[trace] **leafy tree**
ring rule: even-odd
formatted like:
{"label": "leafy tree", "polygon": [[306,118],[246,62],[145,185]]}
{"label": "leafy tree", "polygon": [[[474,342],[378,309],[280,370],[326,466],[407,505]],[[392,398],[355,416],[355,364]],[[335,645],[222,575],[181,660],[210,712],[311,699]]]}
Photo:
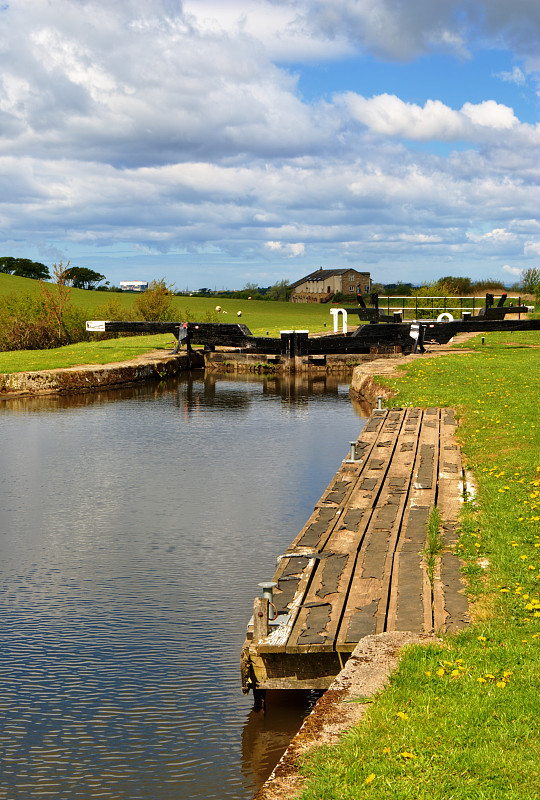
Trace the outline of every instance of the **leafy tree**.
{"label": "leafy tree", "polygon": [[70,306],[71,280],[68,275],[69,271],[69,261],[64,268],[62,261],[53,265],[53,275],[56,286],[53,287],[41,281],[41,292],[47,311],[48,317],[56,324],[58,340],[62,340],[62,336],[66,334],[66,328],[64,320],[65,315]]}
{"label": "leafy tree", "polygon": [[283,280],[276,283],[269,288],[268,295],[269,299],[277,301],[288,301],[291,291],[288,280]]}
{"label": "leafy tree", "polygon": [[11,274],[15,266],[15,262],[16,260],[12,257],[0,257],[0,272],[8,274]]}
{"label": "leafy tree", "polygon": [[135,302],[134,307],[137,317],[143,320],[150,321],[164,321],[173,319],[174,315],[174,311],[172,307],[172,299],[174,295],[174,286],[167,286],[165,279],[151,281],[147,290],[139,295]]}
{"label": "leafy tree", "polygon": [[0,259],[0,271],[17,276],[29,278],[38,280],[42,280],[50,278],[48,267],[40,262],[34,262],[29,259],[21,258],[4,257]]}
{"label": "leafy tree", "polygon": [[105,276],[91,269],[79,267],[72,267],[66,270],[66,275],[69,280],[71,280],[73,287],[84,289],[93,289],[96,284],[104,280]]}
{"label": "leafy tree", "polygon": [[535,295],[540,294],[540,268],[530,268],[522,271],[520,285],[522,291],[527,294]]}
{"label": "leafy tree", "polygon": [[372,287],[372,291],[382,294],[401,296],[409,296],[414,287],[412,283],[408,283],[396,282],[398,283],[379,284],[373,283]]}

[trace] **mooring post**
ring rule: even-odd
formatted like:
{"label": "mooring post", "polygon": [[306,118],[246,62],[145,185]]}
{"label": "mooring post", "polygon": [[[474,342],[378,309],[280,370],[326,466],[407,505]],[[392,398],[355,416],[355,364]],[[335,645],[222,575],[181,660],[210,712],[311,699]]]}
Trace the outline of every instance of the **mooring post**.
{"label": "mooring post", "polygon": [[349,458],[345,460],[345,463],[356,463],[356,449],[357,441],[355,440],[356,441],[351,441],[349,442],[350,446],[350,453]]}
{"label": "mooring post", "polygon": [[377,408],[378,410],[382,410],[382,400],[383,400],[382,396],[378,396],[377,399]]}
{"label": "mooring post", "polygon": [[269,628],[268,624],[269,614],[269,602],[267,597],[257,597],[254,599],[253,614],[253,643],[256,644],[268,636]]}
{"label": "mooring post", "polygon": [[263,596],[254,598],[254,612],[253,617],[254,625],[253,640],[255,643],[260,641],[268,636],[269,630],[269,606],[272,605],[273,594],[273,590],[278,584],[270,580],[258,584],[263,590]]}

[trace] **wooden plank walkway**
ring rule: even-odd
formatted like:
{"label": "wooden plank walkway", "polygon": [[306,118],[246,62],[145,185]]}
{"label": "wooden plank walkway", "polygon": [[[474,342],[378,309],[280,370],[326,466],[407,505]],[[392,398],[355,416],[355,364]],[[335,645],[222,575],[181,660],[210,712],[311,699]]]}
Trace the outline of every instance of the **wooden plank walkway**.
{"label": "wooden plank walkway", "polygon": [[[388,631],[434,632],[457,629],[468,622],[468,608],[460,575],[460,562],[452,551],[463,488],[461,457],[454,436],[456,422],[452,409],[405,408],[373,411],[356,444],[354,460],[345,460],[297,537],[280,559],[273,581],[277,584],[272,598],[279,616],[271,631],[256,642],[251,622],[242,654],[243,690],[279,688],[327,688],[361,638],[368,635]],[[442,516],[445,549],[431,583],[423,560],[428,516],[436,504]]]}

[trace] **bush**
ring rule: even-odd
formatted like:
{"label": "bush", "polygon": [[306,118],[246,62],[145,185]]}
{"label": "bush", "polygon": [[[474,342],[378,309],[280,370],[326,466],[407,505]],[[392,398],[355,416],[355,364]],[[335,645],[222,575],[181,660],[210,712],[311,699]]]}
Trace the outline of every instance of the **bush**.
{"label": "bush", "polygon": [[451,290],[452,295],[461,296],[465,296],[470,295],[473,290],[473,284],[471,278],[465,277],[445,276],[437,282],[439,285],[443,285],[447,287]]}
{"label": "bush", "polygon": [[540,294],[540,268],[531,268],[524,270],[521,274],[520,289],[526,294],[535,295],[536,299]]}
{"label": "bush", "polygon": [[70,305],[63,309],[62,322],[60,328],[56,319],[51,316],[47,298],[40,294],[13,294],[0,299],[0,351],[48,349],[79,341],[88,340],[90,336],[85,329],[86,316],[83,310],[77,309]]}
{"label": "bush", "polygon": [[[438,316],[441,301],[446,297],[451,297],[455,294],[451,287],[439,280],[428,283],[416,288],[411,291],[411,298],[417,298],[421,301],[417,304],[423,308],[418,308],[417,317],[420,319],[429,319]],[[422,302],[423,297],[427,299]]]}
{"label": "bush", "polygon": [[491,279],[486,279],[482,280],[476,281],[473,284],[473,291],[478,292],[496,292],[500,291],[503,294],[506,290],[506,286],[502,281]]}
{"label": "bush", "polygon": [[138,296],[135,302],[134,306],[136,318],[145,321],[169,321],[174,319],[176,315],[172,305],[172,300],[174,295],[173,286],[167,286],[164,277],[163,279],[151,281],[147,290]]}

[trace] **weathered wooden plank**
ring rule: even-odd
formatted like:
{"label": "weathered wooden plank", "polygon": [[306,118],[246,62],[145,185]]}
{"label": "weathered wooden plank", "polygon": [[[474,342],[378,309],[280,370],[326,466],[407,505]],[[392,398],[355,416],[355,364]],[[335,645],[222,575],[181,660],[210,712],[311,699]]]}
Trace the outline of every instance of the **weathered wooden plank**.
{"label": "weathered wooden plank", "polygon": [[[369,443],[369,448],[364,450],[363,458],[364,468],[353,486],[347,493],[347,509],[330,533],[324,545],[325,558],[320,561],[287,645],[287,652],[294,652],[306,646],[319,651],[334,649],[337,632],[359,548],[373,514],[373,510],[391,460],[405,414],[404,410],[381,411],[372,419],[367,431],[363,431],[359,443]],[[331,503],[334,498],[333,493],[325,493],[326,501]],[[379,458],[383,451],[386,458]],[[339,571],[335,564],[341,564]]]}
{"label": "weathered wooden plank", "polygon": [[453,522],[457,521],[460,509],[459,497],[463,474],[461,451],[455,439],[455,432],[457,423],[453,409],[441,409],[440,436],[440,449],[438,482],[437,505],[444,520],[448,522]]}
{"label": "weathered wooden plank", "polygon": [[444,626],[446,631],[456,631],[469,623],[468,605],[464,582],[461,576],[462,561],[454,553],[446,552],[441,556],[440,573],[440,578],[443,589],[445,618]]}
{"label": "weathered wooden plank", "polygon": [[[341,650],[351,650],[357,642],[356,636],[379,632],[385,628],[389,587],[394,550],[398,537],[403,512],[407,498],[416,451],[416,444],[422,417],[419,409],[408,409],[402,413],[399,429],[395,423],[393,433],[396,438],[389,453],[386,473],[382,484],[376,496],[372,498],[374,506],[368,529],[363,539],[335,644]],[[372,466],[376,468],[380,465],[376,463]]]}
{"label": "weathered wooden plank", "polygon": [[[421,587],[422,575],[420,569],[421,558],[417,553],[423,546],[425,530],[422,526],[423,512],[413,506],[417,503],[423,504],[421,494],[425,493],[424,484],[429,484],[428,469],[433,450],[437,445],[435,439],[439,428],[432,428],[433,414],[426,420],[426,413],[415,409],[408,418],[400,443],[400,457],[396,464],[394,482],[401,481],[401,495],[398,515],[392,530],[384,569],[383,590],[377,615],[377,634],[387,630],[403,629],[396,626],[405,607],[416,618],[408,629],[421,630],[423,619],[416,620],[418,607],[417,586],[420,579],[420,590],[418,594],[421,603],[422,593]],[[431,481],[434,498],[437,473],[432,471]],[[418,489],[419,475],[423,487]],[[412,472],[413,482],[408,479]]]}
{"label": "weathered wooden plank", "polygon": [[436,502],[439,453],[440,414],[438,409],[425,409],[423,416],[423,420],[414,469],[414,475],[409,498],[403,521],[403,529],[396,555],[396,579],[393,583],[391,600],[392,614],[388,620],[388,630],[431,630],[433,626],[431,585],[426,576],[422,553],[426,543],[427,525],[430,513]]}

